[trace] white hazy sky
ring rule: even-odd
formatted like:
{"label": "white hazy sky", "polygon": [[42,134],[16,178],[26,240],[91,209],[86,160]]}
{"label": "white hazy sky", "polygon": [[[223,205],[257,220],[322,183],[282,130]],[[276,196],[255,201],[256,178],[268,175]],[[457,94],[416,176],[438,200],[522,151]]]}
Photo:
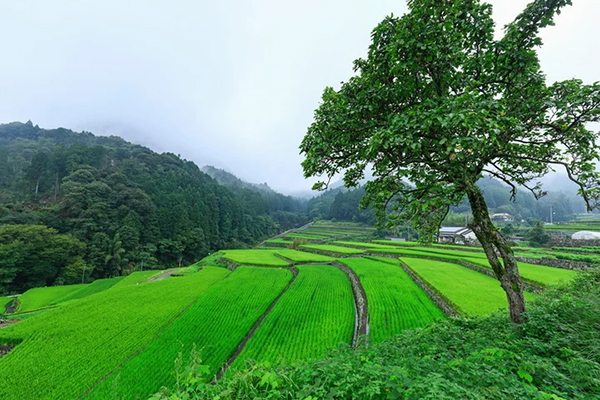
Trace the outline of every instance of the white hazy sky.
{"label": "white hazy sky", "polygon": [[[253,182],[267,182],[276,189],[288,193],[309,190],[311,183],[303,179],[298,148],[325,86],[337,86],[352,75],[352,60],[366,55],[371,29],[390,12],[399,15],[407,11],[405,1],[329,0],[308,0],[292,2],[277,0],[166,1],[142,0],[0,0],[0,122],[31,120],[44,128],[64,127],[103,135],[116,134],[160,152],[169,151],[202,165],[212,164]],[[600,80],[600,28],[597,23],[600,7],[599,0],[575,0],[556,20],[556,26],[546,28],[543,34],[545,44],[540,53],[543,68],[551,81],[578,77],[589,83]],[[493,0],[495,18],[499,27],[511,21],[527,4],[527,0]]]}

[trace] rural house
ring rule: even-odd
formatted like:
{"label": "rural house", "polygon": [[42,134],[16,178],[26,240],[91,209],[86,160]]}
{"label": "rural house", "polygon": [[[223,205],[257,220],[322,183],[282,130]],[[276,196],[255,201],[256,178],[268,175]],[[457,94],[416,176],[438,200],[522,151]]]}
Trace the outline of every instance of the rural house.
{"label": "rural house", "polygon": [[464,227],[441,227],[438,234],[438,242],[443,243],[451,243],[462,244],[474,242],[477,239],[474,233],[470,228]]}

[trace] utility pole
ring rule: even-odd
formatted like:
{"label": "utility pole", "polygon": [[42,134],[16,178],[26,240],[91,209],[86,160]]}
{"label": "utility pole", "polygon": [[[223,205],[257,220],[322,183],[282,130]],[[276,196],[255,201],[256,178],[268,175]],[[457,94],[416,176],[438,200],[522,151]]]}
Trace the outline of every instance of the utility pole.
{"label": "utility pole", "polygon": [[550,208],[550,223],[552,226],[553,222],[553,206],[551,203]]}

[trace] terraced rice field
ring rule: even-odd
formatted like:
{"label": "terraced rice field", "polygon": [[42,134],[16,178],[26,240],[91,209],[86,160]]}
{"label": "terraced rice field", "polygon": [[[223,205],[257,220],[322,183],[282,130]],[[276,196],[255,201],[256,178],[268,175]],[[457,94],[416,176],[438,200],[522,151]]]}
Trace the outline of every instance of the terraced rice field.
{"label": "terraced rice field", "polygon": [[288,262],[276,256],[273,249],[258,250],[252,249],[250,250],[223,250],[224,258],[240,264],[264,266],[283,267],[289,266]]}
{"label": "terraced rice field", "polygon": [[[431,257],[438,258],[450,261],[465,261],[490,270],[492,269],[488,262],[486,256],[482,253],[441,249],[426,247],[407,247],[405,248],[397,247],[392,249],[377,248],[372,250],[373,252],[391,254],[397,254],[403,256],[409,256]],[[575,275],[576,271],[525,263],[518,263],[521,275],[526,281],[543,286],[554,284],[572,279]]]}
{"label": "terraced rice field", "polygon": [[234,352],[246,334],[274,300],[279,296],[292,278],[291,272],[287,270],[255,267],[239,267],[229,276],[213,286],[154,340],[138,354],[127,362],[107,379],[100,383],[86,398],[93,399],[124,398],[147,398],[147,394],[156,392],[164,385],[172,387],[175,383],[175,378],[172,373],[174,366],[173,362],[181,352],[184,356],[184,365],[188,365],[188,357],[194,343],[201,354],[203,365],[209,365],[211,373],[215,373]]}
{"label": "terraced rice field", "polygon": [[281,256],[286,258],[296,263],[307,263],[324,262],[328,262],[335,261],[335,258],[329,256],[307,252],[290,249],[276,249],[275,252]]}
{"label": "terraced rice field", "polygon": [[283,238],[278,238],[276,239],[269,239],[264,242],[267,243],[281,245],[288,245],[292,243],[290,240],[287,240]]}
{"label": "terraced rice field", "polygon": [[87,285],[65,285],[63,286],[58,286],[34,288],[27,291],[18,298],[20,304],[18,308],[18,312],[26,312],[54,305],[60,301],[61,299],[71,295]]}
{"label": "terraced rice field", "polygon": [[297,238],[311,240],[321,240],[328,239],[328,237],[330,236],[305,233],[293,233],[286,235],[286,237],[291,238]]}
{"label": "terraced rice field", "polygon": [[349,279],[342,271],[332,266],[305,266],[298,266],[299,273],[293,284],[262,323],[232,366],[234,368],[244,365],[245,360],[250,359],[271,362],[286,362],[325,356],[328,349],[337,347],[341,343],[351,344],[355,321],[354,299]]}
{"label": "terraced rice field", "polygon": [[423,290],[418,286],[414,282],[399,265],[397,260],[395,265],[364,258],[347,258],[340,261],[352,269],[358,276],[367,296],[369,320],[369,334],[371,342],[380,342],[393,336],[406,329],[422,327],[437,319],[445,318],[443,312],[437,307]]}
{"label": "terraced rice field", "polygon": [[332,243],[335,244],[346,246],[368,249],[373,249],[396,250],[395,248],[389,245],[370,242],[348,241],[339,240]]}
{"label": "terraced rice field", "polygon": [[67,296],[60,299],[57,303],[61,303],[72,300],[80,299],[105,290],[109,289],[114,286],[126,277],[114,277],[116,278],[100,279],[95,281],[91,283],[86,285],[80,289]]}
{"label": "terraced rice field", "polygon": [[[456,264],[415,258],[402,257],[399,259],[449,300],[460,312],[470,315],[485,315],[500,309],[507,309],[506,295],[497,280]],[[536,295],[525,293],[526,300],[532,300]]]}
{"label": "terraced rice field", "polygon": [[65,304],[0,330],[0,343],[17,344],[14,350],[0,359],[0,398],[4,400],[41,399],[73,399],[82,394],[103,376],[113,370],[142,347],[154,339],[183,309],[201,296],[208,288],[228,275],[229,271],[223,268],[207,267],[198,273],[189,276],[130,286],[119,289],[115,287],[95,295]]}
{"label": "terraced rice field", "polygon": [[305,245],[301,245],[300,248],[303,249],[315,250],[327,252],[335,254],[350,255],[354,255],[363,254],[364,250],[357,249],[346,247],[332,245],[312,244],[307,244]]}
{"label": "terraced rice field", "polygon": [[[232,374],[249,359],[276,363],[323,357],[329,348],[352,341],[356,316],[352,290],[348,276],[332,265],[298,265],[298,275],[292,283],[290,264],[343,262],[357,274],[367,296],[370,342],[380,342],[407,329],[424,326],[444,315],[426,294],[400,266],[398,257],[460,312],[470,315],[483,315],[506,307],[506,297],[497,280],[454,263],[459,259],[489,269],[483,251],[462,251],[461,246],[443,245],[424,247],[416,243],[383,241],[357,242],[370,231],[348,223],[346,230],[335,224],[320,224],[296,234],[289,235],[323,239],[334,243],[302,245],[299,251],[276,246],[247,250],[223,250],[224,258],[243,265],[232,272],[224,268],[206,266],[198,273],[198,266],[209,264],[209,260],[175,271],[184,276],[152,281],[166,271],[142,271],[123,277],[96,281],[90,284],[36,289],[22,295],[24,310],[31,310],[55,304],[60,306],[11,316],[24,320],[0,330],[0,344],[17,345],[9,354],[0,358],[0,399],[110,399],[115,398],[144,399],[164,386],[175,387],[175,360],[179,358],[183,369],[187,367],[194,343],[210,376],[215,373],[240,349],[231,370]],[[529,281],[545,285],[572,278],[574,271],[520,263],[521,274]],[[265,242],[287,246],[290,240],[274,239]],[[390,254],[389,258],[370,257],[369,252]],[[0,296],[0,314],[10,299]],[[414,257],[436,257],[449,262],[433,261]],[[326,252],[335,256],[312,253],[311,250]],[[547,253],[522,248],[541,256]],[[525,294],[528,301],[536,296]]]}
{"label": "terraced rice field", "polygon": [[159,276],[165,271],[155,270],[147,270],[145,271],[140,271],[134,272],[124,278],[118,282],[112,287],[116,289],[119,288],[126,287],[140,283],[145,281],[155,276]]}

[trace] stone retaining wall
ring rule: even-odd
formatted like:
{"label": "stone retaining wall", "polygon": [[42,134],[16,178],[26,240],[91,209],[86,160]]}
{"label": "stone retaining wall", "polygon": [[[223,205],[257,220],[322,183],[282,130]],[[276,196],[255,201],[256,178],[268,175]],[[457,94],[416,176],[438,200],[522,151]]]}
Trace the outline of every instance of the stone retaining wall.
{"label": "stone retaining wall", "polygon": [[345,265],[338,262],[334,262],[331,264],[342,270],[349,278],[351,282],[355,302],[356,312],[356,322],[352,346],[357,347],[361,335],[368,335],[369,330],[368,325],[368,306],[366,294],[358,276],[352,269]]}
{"label": "stone retaining wall", "polygon": [[574,270],[590,268],[592,264],[577,261],[561,259],[555,259],[543,257],[538,259],[539,258],[533,258],[518,256],[516,256],[517,261],[526,263],[546,266],[565,269]]}
{"label": "stone retaining wall", "polygon": [[552,238],[548,244],[551,248],[552,246],[569,247],[593,246],[600,246],[600,239],[590,239],[574,240],[570,238]]}

